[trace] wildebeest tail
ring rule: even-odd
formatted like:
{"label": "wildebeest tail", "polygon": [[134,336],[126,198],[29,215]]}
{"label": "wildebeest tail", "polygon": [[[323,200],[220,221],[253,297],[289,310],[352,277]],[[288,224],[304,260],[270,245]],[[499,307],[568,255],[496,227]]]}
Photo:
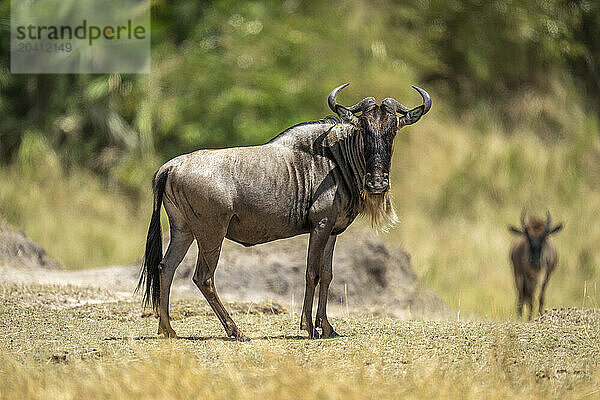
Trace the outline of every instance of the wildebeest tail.
{"label": "wildebeest tail", "polygon": [[144,259],[136,292],[144,286],[143,301],[144,308],[150,303],[154,309],[158,306],[160,293],[159,266],[163,256],[162,251],[162,240],[160,214],[161,208],[168,172],[163,171],[154,175],[153,188],[154,198],[153,211],[148,231]]}

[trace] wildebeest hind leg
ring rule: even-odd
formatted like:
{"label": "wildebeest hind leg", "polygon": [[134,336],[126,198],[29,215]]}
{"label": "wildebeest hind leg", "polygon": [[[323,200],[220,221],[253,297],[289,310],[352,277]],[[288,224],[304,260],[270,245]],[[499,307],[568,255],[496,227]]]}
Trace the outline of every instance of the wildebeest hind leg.
{"label": "wildebeest hind leg", "polygon": [[517,301],[517,314],[520,319],[522,316],[523,307],[524,301],[524,280],[521,276],[517,276],[515,280],[516,284],[518,300]]}
{"label": "wildebeest hind leg", "polygon": [[172,328],[170,324],[169,311],[169,301],[170,289],[175,271],[187,252],[193,240],[193,236],[191,230],[183,223],[178,219],[180,215],[174,215],[174,210],[169,208],[169,204],[165,201],[165,206],[170,217],[170,242],[167,250],[159,266],[160,295],[158,307],[159,323],[158,330],[158,334],[162,334],[166,337],[176,337],[176,333]]}
{"label": "wildebeest hind leg", "polygon": [[327,316],[326,310],[329,286],[332,279],[332,261],[334,248],[336,239],[336,235],[331,235],[328,241],[324,253],[320,276],[319,301],[315,323],[315,327],[318,327],[322,329],[322,337],[325,338],[338,336],[329,322]]}
{"label": "wildebeest hind leg", "polygon": [[240,341],[250,341],[236,325],[220,300],[214,284],[214,274],[217,266],[222,244],[226,231],[226,227],[218,228],[220,222],[214,221],[217,223],[205,225],[211,228],[211,232],[195,232],[199,251],[196,269],[194,274],[193,281],[203,294],[206,299],[222,324],[228,336],[233,337]]}

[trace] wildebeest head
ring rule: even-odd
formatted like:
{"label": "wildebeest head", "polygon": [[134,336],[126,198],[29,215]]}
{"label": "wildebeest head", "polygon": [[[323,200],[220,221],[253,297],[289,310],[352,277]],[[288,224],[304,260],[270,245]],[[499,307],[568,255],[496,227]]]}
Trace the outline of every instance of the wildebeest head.
{"label": "wildebeest head", "polygon": [[528,223],[525,222],[525,212],[523,211],[521,215],[521,229],[519,229],[514,226],[509,226],[509,230],[514,233],[525,236],[529,245],[529,263],[536,268],[539,268],[541,263],[541,251],[548,236],[561,230],[563,226],[562,223],[560,223],[551,228],[551,216],[548,210],[545,221],[539,218],[534,217],[529,219]]}
{"label": "wildebeest head", "polygon": [[423,99],[423,104],[410,110],[391,97],[383,100],[381,105],[377,105],[376,100],[371,96],[350,107],[345,107],[336,103],[336,98],[339,91],[350,84],[346,83],[334,89],[328,97],[329,106],[344,121],[352,124],[362,131],[366,169],[364,183],[364,189],[370,194],[383,194],[389,190],[389,175],[395,134],[401,127],[417,122],[431,107],[431,98],[425,90],[413,86],[421,95]]}

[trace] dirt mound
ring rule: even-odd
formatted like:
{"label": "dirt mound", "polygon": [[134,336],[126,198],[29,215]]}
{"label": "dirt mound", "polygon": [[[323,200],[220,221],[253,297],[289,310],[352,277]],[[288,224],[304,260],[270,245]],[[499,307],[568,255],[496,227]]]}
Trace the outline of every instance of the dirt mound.
{"label": "dirt mound", "polygon": [[[357,229],[352,229],[338,237],[334,255],[334,278],[330,286],[328,311],[332,314],[369,313],[403,318],[420,317],[442,317],[448,314],[448,309],[437,296],[421,288],[410,264],[410,257],[406,252],[388,246],[380,236]],[[227,241],[224,244],[215,279],[221,297],[231,301],[260,301],[269,299],[288,304],[296,311],[301,307],[304,293],[308,235],[301,236],[247,248]],[[176,284],[191,283],[197,255],[197,247],[193,245],[176,273]]]}
{"label": "dirt mound", "polygon": [[48,269],[61,269],[61,265],[50,259],[42,247],[28,238],[24,233],[13,230],[7,224],[0,220],[0,264],[22,267],[42,267]]}
{"label": "dirt mound", "polygon": [[600,309],[590,309],[568,308],[562,308],[556,309],[547,310],[540,316],[534,319],[532,322],[537,323],[541,323],[557,325],[583,325],[600,327]]}

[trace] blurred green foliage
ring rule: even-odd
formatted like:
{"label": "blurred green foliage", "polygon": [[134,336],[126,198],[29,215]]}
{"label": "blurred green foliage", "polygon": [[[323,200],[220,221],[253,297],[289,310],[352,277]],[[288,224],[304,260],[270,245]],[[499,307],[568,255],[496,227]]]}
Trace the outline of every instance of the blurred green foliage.
{"label": "blurred green foliage", "polygon": [[[146,180],[147,172],[169,157],[203,147],[258,144],[293,124],[327,115],[326,95],[335,86],[348,80],[354,84],[341,97],[349,102],[366,95],[392,96],[411,105],[419,101],[408,85],[416,82],[431,91],[438,111],[444,108],[458,118],[469,113],[491,115],[509,131],[517,124],[531,124],[552,135],[559,135],[566,109],[533,111],[515,105],[515,99],[534,99],[541,94],[553,94],[555,82],[582,95],[590,112],[600,112],[600,3],[591,1],[526,0],[485,2],[480,0],[342,1],[336,3],[298,0],[238,2],[231,0],[209,2],[153,0],[152,5],[152,74],[144,75],[11,75],[9,71],[9,34],[0,38],[0,158],[3,163],[16,162],[27,146],[40,142],[31,137],[40,134],[66,167],[84,166],[133,191]],[[1,15],[9,15],[9,1],[0,2]]]}

